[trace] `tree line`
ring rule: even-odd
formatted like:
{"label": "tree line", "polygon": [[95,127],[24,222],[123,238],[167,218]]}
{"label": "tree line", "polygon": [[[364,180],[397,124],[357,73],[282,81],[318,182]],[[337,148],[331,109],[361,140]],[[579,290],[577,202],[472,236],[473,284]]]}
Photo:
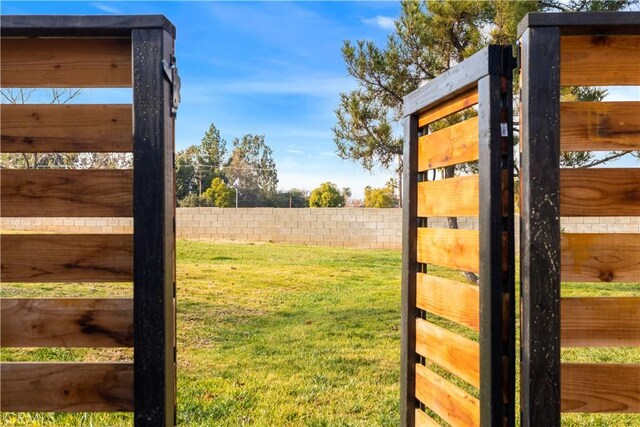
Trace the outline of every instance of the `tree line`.
{"label": "tree line", "polygon": [[388,208],[398,206],[399,200],[396,194],[398,185],[393,179],[382,188],[365,187],[365,196],[363,200],[353,199],[350,188],[339,189],[337,185],[331,182],[325,182],[310,192],[303,189],[278,190],[278,173],[272,150],[265,141],[265,136],[248,134],[233,140],[230,148],[212,123],[199,144],[191,146],[178,152],[176,156],[176,196],[178,207],[235,207],[237,202],[237,207],[289,207],[295,208],[312,207],[357,207]]}

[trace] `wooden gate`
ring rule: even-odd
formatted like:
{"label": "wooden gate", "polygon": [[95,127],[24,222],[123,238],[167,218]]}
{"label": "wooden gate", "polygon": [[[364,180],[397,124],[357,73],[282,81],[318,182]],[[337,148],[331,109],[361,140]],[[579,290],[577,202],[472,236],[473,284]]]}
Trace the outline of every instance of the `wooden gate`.
{"label": "wooden gate", "polygon": [[133,347],[133,363],[1,363],[1,410],[38,412],[133,411],[136,426],[175,425],[175,266],[174,117],[177,104],[177,73],[174,64],[175,27],[162,16],[2,16],[1,88],[83,88],[128,87],[133,91],[132,105],[2,105],[1,153],[48,153],[133,152],[133,169],[47,169],[3,169],[1,173],[2,216],[9,217],[133,217],[133,234],[14,234],[1,236],[1,273],[3,282],[61,283],[66,282],[133,282],[133,299],[1,299],[1,347]]}
{"label": "wooden gate", "polygon": [[[561,232],[560,217],[580,217],[588,224],[593,216],[640,216],[640,168],[620,168],[567,169],[559,166],[559,155],[566,151],[640,150],[640,102],[560,102],[560,88],[570,86],[593,86],[640,85],[640,13],[619,13],[529,14],[519,25],[521,49],[521,216],[522,356],[521,391],[522,426],[560,426],[561,412],[640,412],[640,365],[629,363],[561,363],[561,347],[623,347],[640,346],[640,298],[615,296],[615,291],[591,298],[563,298],[561,282],[640,282],[640,233],[608,234],[595,230],[578,234]],[[619,291],[624,291],[624,283],[619,283]]]}
{"label": "wooden gate", "polygon": [[[489,46],[412,93],[405,98],[404,217],[402,297],[401,421],[403,426],[428,426],[446,423],[455,426],[508,426],[514,424],[515,364],[514,351],[514,260],[512,114],[512,75],[514,64],[511,46]],[[428,227],[430,217],[448,217],[451,224],[458,217],[479,217],[479,230]],[[465,282],[462,272],[479,276],[479,284]],[[463,172],[452,178],[454,166]]]}

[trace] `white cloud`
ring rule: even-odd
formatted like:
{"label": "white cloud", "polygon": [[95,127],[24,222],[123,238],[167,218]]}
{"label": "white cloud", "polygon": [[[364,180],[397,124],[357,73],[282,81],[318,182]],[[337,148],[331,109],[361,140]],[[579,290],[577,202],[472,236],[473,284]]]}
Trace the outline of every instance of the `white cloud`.
{"label": "white cloud", "polygon": [[368,18],[362,19],[362,22],[367,25],[374,26],[378,27],[385,30],[395,30],[395,18],[386,16],[376,16],[373,18]]}
{"label": "white cloud", "polygon": [[318,97],[337,97],[338,93],[350,91],[354,86],[354,80],[347,77],[318,77],[309,76],[305,77],[285,77],[277,79],[251,77],[246,79],[218,80],[183,87],[188,91],[199,94],[202,99],[206,99],[206,95],[217,94],[233,94],[237,95],[246,94],[291,95],[306,95]]}
{"label": "white cloud", "polygon": [[104,12],[111,14],[124,14],[124,12],[120,9],[116,7],[102,3],[91,3],[92,6],[97,9]]}
{"label": "white cloud", "polygon": [[304,154],[304,152],[300,150],[292,149],[288,149],[284,150],[292,154],[299,155]]}

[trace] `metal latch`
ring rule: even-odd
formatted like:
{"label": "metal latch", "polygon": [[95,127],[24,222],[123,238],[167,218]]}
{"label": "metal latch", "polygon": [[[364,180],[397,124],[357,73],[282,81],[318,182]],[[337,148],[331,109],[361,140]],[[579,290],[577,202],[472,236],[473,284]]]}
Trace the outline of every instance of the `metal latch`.
{"label": "metal latch", "polygon": [[171,115],[173,117],[177,117],[177,110],[181,99],[180,96],[181,83],[177,68],[175,56],[171,55],[171,63],[169,63],[164,59],[162,59],[162,64],[165,76],[172,85]]}

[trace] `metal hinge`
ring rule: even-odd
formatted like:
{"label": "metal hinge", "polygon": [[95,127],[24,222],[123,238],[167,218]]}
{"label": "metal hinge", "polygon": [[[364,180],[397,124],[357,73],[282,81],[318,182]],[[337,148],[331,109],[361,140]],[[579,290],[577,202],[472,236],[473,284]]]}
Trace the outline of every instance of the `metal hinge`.
{"label": "metal hinge", "polygon": [[162,59],[162,65],[166,79],[172,84],[171,115],[174,119],[177,115],[177,111],[180,101],[180,95],[181,83],[177,68],[175,56],[171,55],[171,63],[168,63],[166,59]]}

